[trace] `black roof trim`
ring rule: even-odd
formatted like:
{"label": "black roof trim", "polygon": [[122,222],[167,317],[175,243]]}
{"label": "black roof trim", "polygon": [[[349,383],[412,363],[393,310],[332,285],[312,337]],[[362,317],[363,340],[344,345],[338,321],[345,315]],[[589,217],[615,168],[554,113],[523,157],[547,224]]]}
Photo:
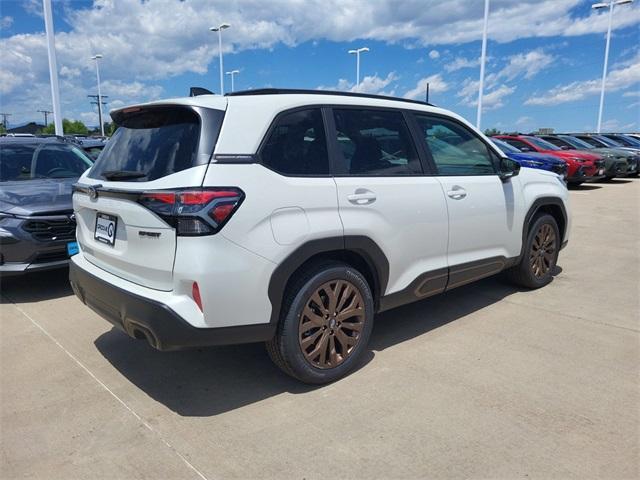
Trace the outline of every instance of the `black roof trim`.
{"label": "black roof trim", "polygon": [[264,95],[297,94],[310,94],[319,95],[342,96],[396,101],[430,106],[434,106],[433,104],[422,101],[389,96],[351,92],[324,90],[298,89],[262,88],[264,89],[245,90],[227,93],[224,96],[241,96]]}

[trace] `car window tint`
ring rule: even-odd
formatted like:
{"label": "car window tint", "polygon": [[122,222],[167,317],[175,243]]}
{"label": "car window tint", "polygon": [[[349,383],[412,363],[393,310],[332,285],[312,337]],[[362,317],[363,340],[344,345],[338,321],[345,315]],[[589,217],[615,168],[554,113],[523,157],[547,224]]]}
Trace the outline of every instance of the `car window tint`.
{"label": "car window tint", "polygon": [[351,175],[365,176],[369,175],[380,176],[389,176],[421,174],[422,168],[408,128],[401,112],[396,111],[348,109],[334,109],[333,113],[335,119],[337,134],[337,141],[344,160],[344,170]]}
{"label": "car window tint", "polygon": [[494,157],[484,142],[469,129],[458,123],[443,118],[424,115],[416,115],[416,119],[435,164],[439,175],[484,175],[495,174]]}
{"label": "car window tint", "polygon": [[504,141],[513,146],[522,152],[523,151],[534,151],[534,148],[524,142],[520,141],[521,140],[512,139],[508,138],[510,139],[503,139]]}
{"label": "car window tint", "polygon": [[269,136],[261,152],[262,164],[280,173],[287,175],[325,175],[329,173],[329,164],[324,126],[320,109],[314,109],[302,110],[282,115]]}

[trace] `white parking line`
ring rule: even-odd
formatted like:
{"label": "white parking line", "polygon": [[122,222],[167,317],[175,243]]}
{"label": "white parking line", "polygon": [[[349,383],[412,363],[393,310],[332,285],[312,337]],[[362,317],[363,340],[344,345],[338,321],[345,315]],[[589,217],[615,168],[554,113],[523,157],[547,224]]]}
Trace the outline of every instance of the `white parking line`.
{"label": "white parking line", "polygon": [[23,314],[26,318],[53,342],[70,358],[105,390],[123,406],[127,410],[145,427],[157,436],[161,442],[171,450],[191,469],[203,480],[209,480],[179,452],[157,431],[119,397],[81,362],[44,328],[27,313],[14,302],[12,301],[17,310]]}

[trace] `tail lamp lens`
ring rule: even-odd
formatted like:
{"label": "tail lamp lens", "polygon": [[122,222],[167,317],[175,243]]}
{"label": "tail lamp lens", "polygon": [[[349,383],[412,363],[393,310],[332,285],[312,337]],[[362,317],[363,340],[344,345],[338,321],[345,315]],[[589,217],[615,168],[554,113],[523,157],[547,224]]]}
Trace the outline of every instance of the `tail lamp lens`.
{"label": "tail lamp lens", "polygon": [[218,232],[237,210],[244,197],[243,191],[235,187],[223,188],[196,189],[167,191],[150,191],[142,193],[139,198],[139,203],[156,213],[177,229],[177,235],[188,236],[197,236],[214,234]]}

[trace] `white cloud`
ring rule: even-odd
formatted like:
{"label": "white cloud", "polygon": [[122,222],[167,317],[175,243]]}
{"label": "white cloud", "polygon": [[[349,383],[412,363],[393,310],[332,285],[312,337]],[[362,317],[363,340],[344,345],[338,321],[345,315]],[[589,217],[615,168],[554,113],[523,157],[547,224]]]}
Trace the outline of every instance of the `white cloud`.
{"label": "white cloud", "polygon": [[640,97],[640,88],[639,90],[635,90],[627,92],[626,92],[622,95],[625,97]]}
{"label": "white cloud", "polygon": [[65,65],[63,65],[59,70],[59,74],[60,76],[72,78],[80,76],[81,72],[79,68],[70,68]]}
{"label": "white cloud", "polygon": [[439,58],[440,56],[440,52],[439,54],[438,50],[433,49],[428,54],[430,59],[434,60]]}
{"label": "white cloud", "polygon": [[429,84],[429,88],[430,94],[435,93],[439,93],[447,91],[450,87],[448,83],[443,80],[440,74],[436,74],[421,79],[417,82],[416,87],[406,92],[402,97],[409,99],[424,99],[426,94],[427,84]]}
{"label": "white cloud", "polygon": [[[524,105],[550,106],[580,100],[593,95],[599,94],[601,90],[601,79],[592,79],[588,80],[575,81],[565,85],[559,85],[546,92],[537,93],[526,100]],[[640,84],[640,51],[631,59],[620,63],[611,70],[607,77],[606,89],[611,92],[625,89]]]}
{"label": "white cloud", "polygon": [[14,18],[10,16],[2,16],[4,17],[0,17],[0,29],[6,29],[11,27],[14,21]]}
{"label": "white cloud", "polygon": [[457,57],[451,62],[445,65],[444,67],[447,72],[453,72],[461,69],[479,67],[479,57],[475,59],[469,59],[461,57]]}
{"label": "white cloud", "polygon": [[619,120],[615,119],[610,119],[603,122],[601,127],[602,131],[607,132],[629,132],[635,130],[636,123],[632,122],[622,125]]}
{"label": "white cloud", "polygon": [[532,118],[528,116],[522,116],[517,119],[515,123],[517,127],[518,126],[522,126],[531,125],[532,121],[533,123],[533,118]]}
{"label": "white cloud", "polygon": [[497,75],[497,79],[512,80],[521,75],[526,79],[530,79],[545,69],[552,65],[555,60],[555,56],[548,54],[541,50],[537,49],[524,53],[517,54],[510,57],[507,64]]}
{"label": "white cloud", "polygon": [[355,92],[373,94],[380,94],[393,96],[396,90],[384,91],[385,88],[400,77],[394,72],[390,72],[385,78],[377,76],[379,75],[365,76],[362,80],[361,78],[359,89],[354,83],[346,79],[339,79],[337,85],[333,86],[318,86],[317,89],[322,90],[333,90]]}
{"label": "white cloud", "polygon": [[[514,93],[517,88],[504,84],[491,88],[487,88],[483,94],[483,111],[501,108],[504,104],[504,99]],[[457,97],[461,98],[461,104],[470,107],[477,107],[479,85],[479,81],[473,80],[467,78],[463,83],[460,91],[456,93]]]}

